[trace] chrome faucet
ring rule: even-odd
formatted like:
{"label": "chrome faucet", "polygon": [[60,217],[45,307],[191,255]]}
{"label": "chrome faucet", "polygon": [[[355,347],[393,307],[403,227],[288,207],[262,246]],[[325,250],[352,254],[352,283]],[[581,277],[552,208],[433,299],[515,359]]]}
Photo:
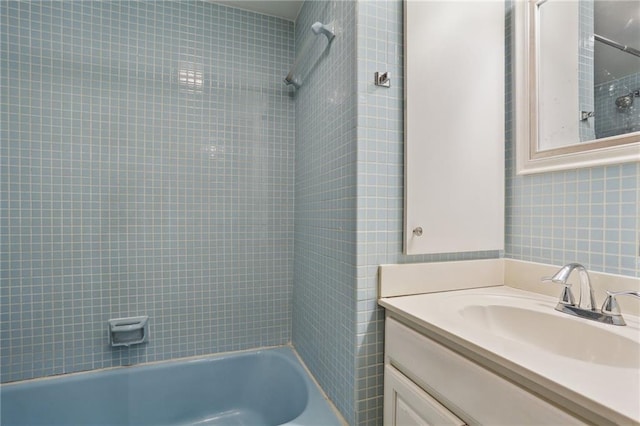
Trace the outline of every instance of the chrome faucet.
{"label": "chrome faucet", "polygon": [[[623,318],[618,304],[616,300],[616,296],[623,295],[630,295],[640,298],[640,292],[635,291],[607,292],[608,295],[601,309],[597,309],[592,286],[586,268],[580,264],[576,263],[571,263],[564,266],[555,274],[551,277],[541,279],[544,282],[551,282],[563,285],[563,290],[558,303],[555,309],[561,312],[580,317],[604,323],[624,326],[626,324]],[[574,270],[578,270],[580,281],[580,293],[577,305],[575,299],[571,289],[572,284],[567,282],[571,274]]]}
{"label": "chrome faucet", "polygon": [[[563,296],[562,301],[571,305],[575,305],[571,291],[571,284],[567,283],[568,280],[571,274],[574,270],[578,270],[580,281],[580,294],[577,307],[582,309],[593,310],[597,309],[593,291],[588,273],[586,269],[583,265],[576,263],[571,263],[564,266],[555,274],[551,277],[543,278],[543,282],[553,282],[564,286]],[[568,294],[569,299],[565,300],[564,292]]]}

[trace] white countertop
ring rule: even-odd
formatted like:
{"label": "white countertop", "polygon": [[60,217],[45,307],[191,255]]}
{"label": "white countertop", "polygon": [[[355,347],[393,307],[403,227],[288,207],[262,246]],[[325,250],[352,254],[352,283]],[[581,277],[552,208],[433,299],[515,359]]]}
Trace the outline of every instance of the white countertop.
{"label": "white countertop", "polygon": [[[548,315],[558,315],[569,321],[588,321],[589,325],[601,329],[600,335],[613,333],[601,349],[596,342],[587,342],[601,354],[607,355],[606,350],[616,351],[612,344],[618,338],[640,342],[640,323],[638,318],[630,315],[624,315],[628,325],[624,327],[602,324],[574,317],[555,311],[557,298],[503,286],[490,287],[393,297],[382,297],[378,303],[387,309],[387,314],[411,323],[419,331],[455,349],[463,349],[463,354],[484,366],[537,393],[552,401],[567,400],[576,405],[567,408],[571,410],[587,410],[587,418],[605,418],[619,424],[640,424],[640,360],[629,359],[629,353],[612,353],[612,362],[600,360],[590,361],[588,352],[573,358],[550,350],[544,350],[522,339],[486,329],[461,315],[453,297],[463,297],[466,301],[477,300],[478,305],[501,298],[508,304],[516,308],[521,307]],[[556,331],[535,329],[545,325],[532,323],[530,329],[544,339]],[[581,336],[571,336],[574,341],[580,342]]]}

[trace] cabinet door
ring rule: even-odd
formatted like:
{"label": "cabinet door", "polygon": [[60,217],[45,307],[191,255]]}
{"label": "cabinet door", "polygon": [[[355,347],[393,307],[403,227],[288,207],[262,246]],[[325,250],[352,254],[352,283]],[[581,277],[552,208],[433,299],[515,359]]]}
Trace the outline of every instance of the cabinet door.
{"label": "cabinet door", "polygon": [[452,425],[461,426],[466,424],[396,369],[386,364],[384,382],[384,425],[389,426],[419,426],[442,425]]}
{"label": "cabinet door", "polygon": [[504,61],[505,7],[502,1],[423,1],[405,0],[405,156],[405,229],[404,238],[406,254],[416,254],[500,250],[504,248],[504,152],[504,119],[505,113],[504,90]]}

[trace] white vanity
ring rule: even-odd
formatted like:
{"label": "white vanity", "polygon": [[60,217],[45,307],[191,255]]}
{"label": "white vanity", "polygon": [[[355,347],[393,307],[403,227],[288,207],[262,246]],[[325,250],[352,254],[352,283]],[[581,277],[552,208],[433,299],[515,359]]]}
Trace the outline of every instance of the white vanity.
{"label": "white vanity", "polygon": [[[640,305],[639,300],[619,300],[627,326],[616,326],[574,317],[555,310],[561,290],[556,285],[540,283],[540,277],[552,275],[558,267],[504,259],[426,264],[384,265],[380,268],[380,305],[386,308],[384,418],[384,425],[470,424],[501,425],[616,424],[640,424],[640,324],[637,316]],[[640,290],[640,279],[591,272],[591,280],[598,302],[603,302],[605,291]]]}

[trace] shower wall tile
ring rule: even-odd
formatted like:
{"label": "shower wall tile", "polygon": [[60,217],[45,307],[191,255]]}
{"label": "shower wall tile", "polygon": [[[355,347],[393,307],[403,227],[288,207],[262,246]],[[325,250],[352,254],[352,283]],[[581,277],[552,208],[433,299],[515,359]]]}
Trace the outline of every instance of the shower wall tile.
{"label": "shower wall tile", "polygon": [[[293,58],[293,26],[291,22],[205,2],[153,1],[2,1],[0,8],[1,63],[0,280],[0,375],[3,382],[111,366],[282,344],[290,342],[293,265],[294,141],[294,103],[281,80]],[[135,347],[114,350],[107,345],[106,319],[149,314],[151,342]]]}
{"label": "shower wall tile", "polygon": [[[293,310],[293,344],[322,387],[349,423],[355,424],[354,394],[355,378],[355,350],[354,337],[355,325],[356,229],[356,64],[355,35],[356,1],[308,1],[304,3],[296,22],[296,54],[302,59],[298,74],[303,85],[292,94],[296,102],[295,233]],[[314,36],[310,29],[312,24],[319,21],[326,24],[333,23],[338,33],[329,46],[324,35]]]}

